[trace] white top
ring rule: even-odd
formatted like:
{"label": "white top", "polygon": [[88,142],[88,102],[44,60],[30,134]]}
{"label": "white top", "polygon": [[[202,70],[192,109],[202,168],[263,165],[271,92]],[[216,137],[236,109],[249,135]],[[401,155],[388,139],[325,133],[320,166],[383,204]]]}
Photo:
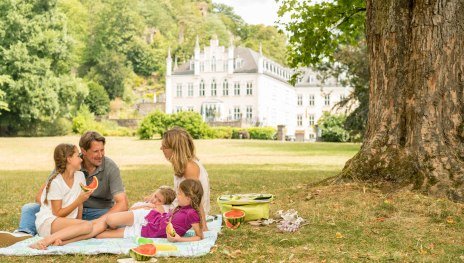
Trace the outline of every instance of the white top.
{"label": "white top", "polygon": [[[200,173],[199,180],[203,188],[203,196],[201,202],[203,206],[205,214],[205,216],[209,214],[210,208],[210,194],[209,179],[208,174],[206,170],[202,164],[197,160],[193,160],[198,166],[200,170]],[[174,176],[174,189],[177,194],[179,187],[180,183],[186,179],[183,177]],[[177,206],[177,198],[173,203],[174,207]]]}
{"label": "white top", "polygon": [[[39,229],[42,224],[49,218],[56,218],[52,211],[51,206],[51,200],[62,200],[62,207],[66,207],[73,203],[77,198],[81,192],[80,182],[86,186],[86,182],[84,174],[80,171],[76,171],[74,174],[74,181],[72,186],[70,189],[64,180],[61,174],[58,174],[52,181],[49,188],[47,196],[48,203],[44,205],[45,195],[45,188],[42,193],[41,200],[41,204],[40,211],[36,215],[36,228]],[[78,212],[77,206],[73,211],[66,216],[66,218],[77,218]]]}

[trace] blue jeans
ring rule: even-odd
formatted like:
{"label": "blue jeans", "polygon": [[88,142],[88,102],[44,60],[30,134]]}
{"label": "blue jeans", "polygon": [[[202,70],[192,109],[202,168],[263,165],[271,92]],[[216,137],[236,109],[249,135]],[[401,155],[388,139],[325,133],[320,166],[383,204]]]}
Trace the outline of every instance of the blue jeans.
{"label": "blue jeans", "polygon": [[23,232],[30,234],[34,237],[37,233],[37,232],[35,224],[36,217],[36,213],[38,213],[40,209],[40,205],[36,203],[28,203],[23,206],[21,210],[21,215],[18,231]]}
{"label": "blue jeans", "polygon": [[[35,225],[36,215],[40,210],[40,205],[36,203],[28,203],[23,206],[21,211],[21,215],[18,231],[23,232],[30,234],[34,236],[37,234],[36,226]],[[83,213],[83,220],[93,220],[98,218],[107,212],[110,209],[84,208]]]}
{"label": "blue jeans", "polygon": [[96,219],[100,217],[104,214],[108,212],[109,210],[108,208],[104,209],[92,208],[84,208],[83,211],[83,220],[92,220]]}

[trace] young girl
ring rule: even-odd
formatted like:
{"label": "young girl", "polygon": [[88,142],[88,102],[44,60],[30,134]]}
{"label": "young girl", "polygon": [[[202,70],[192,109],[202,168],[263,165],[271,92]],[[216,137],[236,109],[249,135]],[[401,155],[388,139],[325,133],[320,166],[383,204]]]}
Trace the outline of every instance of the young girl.
{"label": "young girl", "polygon": [[[151,209],[153,209],[161,213],[169,212],[170,206],[176,197],[175,191],[171,188],[167,186],[161,186],[153,193],[149,196],[145,197],[145,202],[139,202],[134,204],[130,209],[132,211],[116,213],[111,215],[119,218],[119,220],[124,221],[124,225],[130,225],[135,224],[135,217],[139,221],[143,221],[144,217],[149,214]],[[56,240],[55,243],[57,245],[64,245],[69,243],[94,237],[99,234],[106,230],[108,226],[106,222],[107,218],[108,217],[104,216],[93,221],[93,228],[91,232],[71,239],[65,240]],[[114,218],[109,220],[115,220]]]}
{"label": "young girl", "polygon": [[156,209],[161,212],[169,212],[170,206],[176,197],[176,192],[171,188],[167,186],[160,186],[155,192],[148,196],[144,197],[144,202],[137,202],[131,206],[130,210],[145,209]]}
{"label": "young girl", "polygon": [[85,175],[80,171],[82,159],[81,161],[77,147],[71,144],[61,144],[56,147],[54,151],[55,171],[48,179],[46,186],[42,194],[40,211],[36,215],[36,227],[40,236],[45,238],[30,246],[31,248],[40,249],[45,249],[57,240],[65,240],[73,238],[77,236],[92,232],[92,223],[82,220],[83,203],[90,197],[93,191],[82,192],[80,183],[86,185]]}
{"label": "young girl", "polygon": [[[97,238],[126,238],[138,236],[153,238],[163,238],[167,237],[169,241],[176,242],[198,241],[203,238],[203,233],[200,226],[201,220],[199,213],[201,199],[203,195],[203,189],[199,181],[188,179],[180,183],[177,195],[178,205],[172,213],[161,213],[155,209],[151,210],[136,210],[111,214],[106,219],[106,224],[113,230],[108,230],[98,235]],[[166,228],[169,222],[171,222],[176,232],[174,237],[166,234]],[[195,232],[195,236],[189,237],[181,237],[192,227]]]}
{"label": "young girl", "polygon": [[166,159],[172,164],[174,171],[174,190],[178,193],[179,186],[182,181],[188,179],[192,179],[200,181],[204,192],[200,207],[200,213],[202,220],[202,230],[207,232],[206,220],[206,216],[209,212],[210,208],[210,195],[209,180],[207,171],[199,161],[195,154],[195,148],[193,139],[187,131],[179,127],[175,127],[165,132],[162,138],[161,149]]}

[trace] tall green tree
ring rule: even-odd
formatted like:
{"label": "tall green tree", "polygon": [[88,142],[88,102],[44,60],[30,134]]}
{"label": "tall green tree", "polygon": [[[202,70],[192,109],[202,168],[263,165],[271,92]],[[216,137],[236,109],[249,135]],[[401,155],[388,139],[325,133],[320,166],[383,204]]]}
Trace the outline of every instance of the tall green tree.
{"label": "tall green tree", "polygon": [[70,66],[68,59],[71,53],[71,39],[66,32],[66,18],[57,8],[55,0],[29,1],[20,1],[6,0],[0,2],[0,76],[9,80],[1,83],[0,88],[4,93],[4,99],[8,106],[9,111],[1,110],[0,127],[2,133],[14,134],[21,130],[34,130],[42,124],[52,122],[61,115],[61,105],[65,105],[68,101],[66,97],[60,96],[60,91],[63,87],[62,82],[64,74],[69,74]]}
{"label": "tall green tree", "polygon": [[368,123],[362,146],[358,154],[346,163],[345,167],[338,179],[347,180],[391,181],[398,186],[408,186],[423,192],[464,202],[464,112],[462,104],[464,65],[464,29],[461,25],[464,20],[464,3],[458,0],[400,1],[395,0],[377,1],[372,0],[360,1],[344,1],[340,0],[313,6],[303,4],[290,8],[287,1],[284,9],[292,9],[296,11],[294,26],[301,21],[309,21],[314,24],[314,10],[327,14],[322,8],[327,7],[333,11],[331,17],[337,17],[337,14],[347,14],[338,21],[353,21],[337,31],[332,24],[319,24],[324,30],[313,29],[309,27],[294,30],[301,45],[292,45],[293,62],[302,64],[310,62],[324,54],[315,55],[302,45],[310,38],[328,39],[314,32],[340,33],[342,41],[352,39],[349,35],[353,33],[359,33],[357,20],[352,19],[365,14],[352,12],[366,8],[365,25],[370,78]]}

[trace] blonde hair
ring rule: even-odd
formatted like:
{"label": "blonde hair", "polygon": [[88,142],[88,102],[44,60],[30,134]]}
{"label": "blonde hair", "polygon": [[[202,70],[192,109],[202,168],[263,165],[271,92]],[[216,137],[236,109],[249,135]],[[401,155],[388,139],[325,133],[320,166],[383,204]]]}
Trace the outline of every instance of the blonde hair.
{"label": "blonde hair", "polygon": [[172,203],[175,199],[176,197],[176,193],[171,187],[167,186],[160,186],[157,190],[159,191],[161,195],[165,198],[165,200],[164,204],[168,205]]}
{"label": "blonde hair", "polygon": [[[192,179],[185,179],[185,180],[181,182],[179,186],[179,190],[183,192],[185,196],[190,198],[191,200],[191,207],[197,211],[197,212],[200,217],[200,225],[202,224],[202,220],[200,210],[200,206],[203,195],[203,188],[200,182],[200,181]],[[179,205],[174,211],[173,214],[178,210],[180,209]]]}
{"label": "blonde hair", "polygon": [[179,127],[174,127],[164,133],[162,140],[162,147],[168,149],[172,149],[172,155],[170,159],[174,169],[175,175],[179,177],[183,177],[186,167],[189,161],[196,159],[194,142],[192,137],[186,130]]}
{"label": "blonde hair", "polygon": [[72,156],[77,150],[76,146],[72,144],[64,144],[64,143],[57,146],[56,145],[54,152],[54,156],[55,168],[53,173],[48,179],[47,184],[45,190],[45,195],[44,204],[48,204],[47,198],[48,192],[52,181],[56,178],[58,174],[62,174],[65,172],[67,164],[67,158]]}

